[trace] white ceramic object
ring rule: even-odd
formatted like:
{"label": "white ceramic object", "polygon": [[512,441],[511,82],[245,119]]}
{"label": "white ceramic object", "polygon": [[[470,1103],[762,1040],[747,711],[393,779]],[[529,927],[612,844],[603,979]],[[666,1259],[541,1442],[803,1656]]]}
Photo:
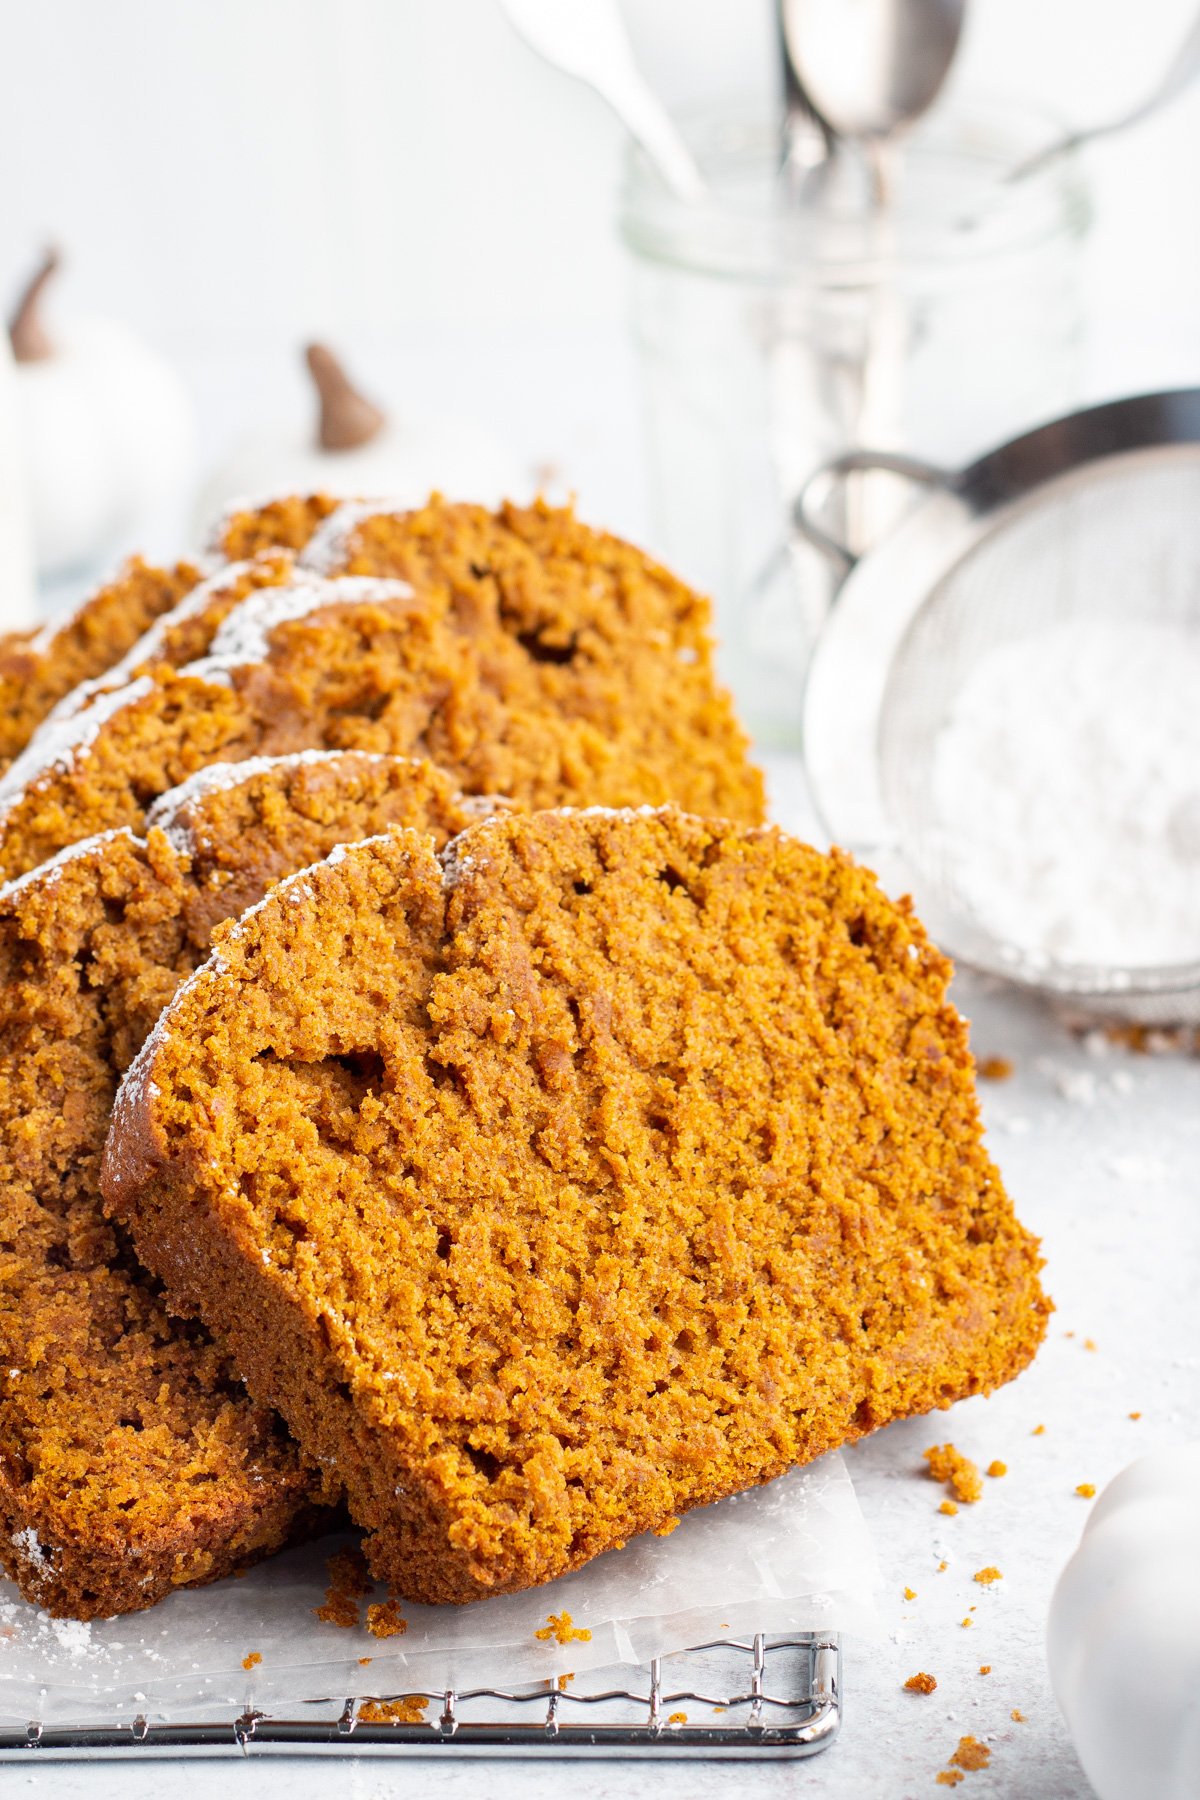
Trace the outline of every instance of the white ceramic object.
{"label": "white ceramic object", "polygon": [[188,392],[168,361],[118,322],[99,319],[71,321],[52,334],[45,332],[35,311],[43,288],[58,266],[51,253],[23,299],[12,328],[16,367],[16,411],[30,510],[35,561],[41,574],[56,575],[93,564],[132,542],[155,512],[184,493],[193,453],[193,418]]}
{"label": "white ceramic object", "polygon": [[36,618],[26,484],[18,432],[16,388],[17,376],[7,334],[0,329],[0,633],[27,628]]}
{"label": "white ceramic object", "polygon": [[1200,1791],[1200,1443],[1151,1453],[1122,1471],[1105,1489],[1092,1509],[1081,1543],[1059,1579],[1049,1612],[1048,1657],[1052,1684],[1086,1774],[1100,1800],[1195,1800]]}
{"label": "white ceramic object", "polygon": [[420,506],[435,489],[452,499],[495,505],[504,499],[526,500],[532,494],[531,474],[497,438],[480,425],[447,419],[423,421],[408,417],[390,420],[352,387],[336,360],[322,346],[308,346],[307,359],[318,393],[319,413],[312,429],[272,427],[246,436],[206,481],[197,505],[197,525],[202,538],[231,503],[272,494],[322,492],[348,498],[386,496],[399,505]]}

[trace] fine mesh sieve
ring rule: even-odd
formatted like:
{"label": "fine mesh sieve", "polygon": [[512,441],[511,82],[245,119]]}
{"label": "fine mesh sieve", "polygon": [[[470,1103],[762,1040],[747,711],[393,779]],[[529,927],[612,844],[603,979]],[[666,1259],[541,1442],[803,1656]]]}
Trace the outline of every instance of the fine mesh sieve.
{"label": "fine mesh sieve", "polygon": [[[1200,636],[1200,389],[1123,400],[1073,415],[1008,444],[961,473],[948,474],[906,457],[856,452],[831,463],[808,483],[796,506],[797,529],[840,563],[845,577],[813,658],[805,698],[805,758],[814,801],[830,837],[875,866],[888,886],[909,888],[934,940],[966,963],[1072,1002],[1084,1013],[1159,1025],[1200,1021],[1200,959],[1161,967],[1071,962],[1005,941],[988,927],[958,879],[961,862],[934,800],[938,741],[965,682],[987,652],[1070,620],[1141,621]],[[882,469],[922,483],[927,492],[894,534],[857,562],[812,523],[814,497],[826,480],[857,477]],[[1197,941],[1200,946],[1200,855],[1196,862]]]}

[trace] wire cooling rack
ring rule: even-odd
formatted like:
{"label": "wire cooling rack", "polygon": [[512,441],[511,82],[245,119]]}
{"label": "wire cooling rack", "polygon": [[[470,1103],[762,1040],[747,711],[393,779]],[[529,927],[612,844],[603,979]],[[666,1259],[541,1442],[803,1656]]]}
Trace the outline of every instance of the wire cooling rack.
{"label": "wire cooling rack", "polygon": [[140,1714],[124,1721],[0,1728],[0,1758],[5,1760],[169,1757],[267,1754],[513,1756],[785,1759],[815,1754],[832,1742],[840,1723],[840,1649],[837,1637],[808,1634],[770,1638],[760,1633],[751,1640],[710,1643],[627,1670],[630,1686],[600,1687],[612,1671],[524,1691],[483,1688],[381,1695],[297,1703],[275,1712],[248,1708],[235,1718],[156,1722]]}

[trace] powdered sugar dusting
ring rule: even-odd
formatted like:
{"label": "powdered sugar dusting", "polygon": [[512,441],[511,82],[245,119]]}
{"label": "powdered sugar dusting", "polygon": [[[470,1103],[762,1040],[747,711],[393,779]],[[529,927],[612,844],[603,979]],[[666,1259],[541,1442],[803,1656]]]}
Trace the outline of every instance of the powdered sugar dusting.
{"label": "powdered sugar dusting", "polygon": [[178,815],[218,793],[236,790],[274,772],[308,766],[339,765],[349,766],[391,764],[397,767],[414,768],[419,766],[416,759],[380,752],[308,749],[279,756],[249,758],[239,763],[218,763],[206,766],[156,800],[146,814],[146,830],[155,827],[162,829],[174,847],[190,857],[196,850],[196,836],[192,825]]}
{"label": "powdered sugar dusting", "polygon": [[406,582],[344,576],[336,581],[311,580],[282,587],[261,588],[233,608],[220,625],[205,657],[185,666],[183,675],[209,680],[249,664],[261,662],[269,658],[271,634],[279,625],[305,617],[326,607],[412,599],[413,591]]}
{"label": "powdered sugar dusting", "polygon": [[44,722],[20,756],[14,761],[0,782],[0,815],[9,810],[40,779],[56,770],[65,770],[74,766],[99,735],[102,728],[124,708],[135,705],[151,691],[153,683],[148,676],[96,697],[83,710],[69,718]]}
{"label": "powdered sugar dusting", "polygon": [[72,628],[87,609],[105,589],[126,577],[131,567],[131,560],[127,558],[106,578],[88,591],[82,600],[59,607],[47,618],[29,640],[27,647],[29,653],[38,658],[54,654],[60,635]]}
{"label": "powdered sugar dusting", "polygon": [[321,523],[298,558],[299,566],[321,575],[333,575],[343,568],[351,553],[353,538],[368,519],[382,515],[399,516],[412,512],[411,504],[394,498],[383,498],[348,501],[340,506]]}
{"label": "powdered sugar dusting", "polygon": [[[239,515],[259,513],[268,508],[297,498],[294,488],[285,488],[263,492],[251,497],[240,497],[226,503],[206,531],[203,541],[203,548],[208,555],[223,556],[224,540],[233,522]],[[316,489],[298,497],[302,500],[311,500],[318,497]]]}
{"label": "powdered sugar dusting", "polygon": [[31,1525],[13,1533],[10,1540],[21,1560],[40,1572],[47,1572],[51,1566],[49,1556],[42,1546],[35,1530]]}
{"label": "powdered sugar dusting", "polygon": [[448,891],[457,887],[476,870],[487,866],[487,859],[474,856],[471,852],[477,827],[473,826],[454,838],[445,846],[440,855],[443,887]]}
{"label": "powdered sugar dusting", "polygon": [[139,846],[143,842],[127,827],[115,827],[83,840],[67,845],[43,863],[0,886],[0,905],[35,887],[49,888],[58,882],[65,867],[75,861],[87,858],[119,838],[127,839],[131,845]]}
{"label": "powdered sugar dusting", "polygon": [[[116,1173],[119,1182],[127,1160],[127,1148],[140,1135],[137,1117],[145,1102],[157,1093],[150,1073],[157,1056],[167,1042],[179,1010],[194,991],[229,974],[229,965],[219,945],[177,989],[128,1069],[115,1097],[105,1166]],[[247,926],[271,904],[295,904],[314,895],[312,879],[323,867],[341,862],[350,852],[357,853],[392,840],[388,832],[347,845],[338,845],[327,858],[317,860],[280,881],[224,930],[222,944],[238,943],[245,938]]]}
{"label": "powdered sugar dusting", "polygon": [[[175,607],[158,617],[120,660],[100,675],[79,685],[62,699],[49,715],[49,719],[68,718],[78,712],[96,694],[130,682],[139,668],[163,660],[167,634],[180,624],[200,616],[220,596],[227,593],[255,567],[250,561],[225,564],[188,592]],[[286,552],[273,552],[275,556],[285,556]]]}

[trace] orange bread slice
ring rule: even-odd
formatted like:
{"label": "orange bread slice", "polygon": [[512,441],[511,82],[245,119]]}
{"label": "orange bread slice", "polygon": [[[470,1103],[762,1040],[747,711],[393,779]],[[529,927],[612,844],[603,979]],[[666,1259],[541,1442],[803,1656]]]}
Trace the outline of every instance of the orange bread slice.
{"label": "orange bread slice", "polygon": [[295,577],[294,557],[285,550],[264,550],[252,560],[223,564],[203,581],[199,581],[175,607],[159,616],[120,658],[98,675],[73,687],[48,716],[47,729],[38,743],[52,739],[59,724],[82,713],[97,698],[124,687],[146,675],[181,667],[205,656],[221,623],[239,604],[261,589],[291,585]]}
{"label": "orange bread slice", "polygon": [[82,844],[0,892],[0,1562],[31,1600],[55,1613],[87,1618],[148,1606],[178,1585],[207,1581],[281,1545],[303,1523],[317,1487],[269,1411],[249,1403],[233,1371],[202,1330],[173,1320],[121,1234],[103,1219],[98,1188],[100,1158],[116,1084],[168,998],[207,952],[213,925],[259,900],[276,878],[322,856],[338,843],[397,822],[417,826],[440,844],[471,818],[447,778],[427,765],[349,753],[216,769],[161,803],[145,840],[123,830]]}
{"label": "orange bread slice", "polygon": [[238,500],[227,506],[210,533],[208,547],[213,554],[235,561],[252,558],[270,548],[302,549],[325,519],[343,504],[339,497],[318,493],[273,495],[257,501]]}
{"label": "orange bread slice", "polygon": [[100,693],[78,711],[48,723],[0,784],[0,873],[11,878],[84,836],[125,824],[138,829],[152,798],[210,761],[342,746],[427,757],[451,773],[467,793],[503,792],[524,805],[544,805],[579,799],[614,804],[679,801],[693,808],[753,822],[762,816],[762,786],[726,697],[716,686],[711,667],[706,603],[635,551],[544,508],[493,516],[479,509],[433,505],[418,515],[370,515],[365,526],[387,532],[388,556],[406,577],[303,575],[295,584],[248,596],[224,616],[203,659],[174,672],[157,664],[123,690]]}
{"label": "orange bread slice", "polygon": [[[710,602],[634,546],[580,522],[569,507],[503,505],[497,512],[435,499],[416,511],[391,510],[377,502],[350,503],[328,516],[297,560],[318,574],[399,578],[441,598],[458,630],[475,646],[489,684],[510,708],[551,710],[556,717],[592,726],[607,741],[624,746],[650,777],[637,792],[594,791],[588,798],[602,804],[672,799],[692,810],[758,823],[763,817],[762,780],[746,760],[746,740],[713,673]],[[577,792],[539,793],[534,803],[554,804],[582,797]]]}
{"label": "orange bread slice", "polygon": [[171,569],[157,568],[134,556],[111,579],[65,615],[51,620],[37,632],[12,634],[0,640],[0,769],[23,750],[38,725],[71,689],[110,668],[161,614],[174,608],[200,578],[200,570],[184,562]]}
{"label": "orange bread slice", "polygon": [[215,935],[215,952],[167,1008],[122,1087],[105,1156],[104,1195],[178,1308],[200,1316],[230,1349],[254,1396],[278,1408],[307,1452],[337,1467],[375,1572],[413,1600],[459,1602],[544,1581],[693,1507],[763,1481],[888,1422],[994,1388],[1028,1363],[1046,1327],[1037,1243],[1021,1228],[983,1146],[966,1027],[945,996],[950,969],[910,912],[841,853],[825,856],[783,835],[653,810],[511,814],[469,828],[440,855],[406,831],[350,847],[278,887],[260,907]]}

